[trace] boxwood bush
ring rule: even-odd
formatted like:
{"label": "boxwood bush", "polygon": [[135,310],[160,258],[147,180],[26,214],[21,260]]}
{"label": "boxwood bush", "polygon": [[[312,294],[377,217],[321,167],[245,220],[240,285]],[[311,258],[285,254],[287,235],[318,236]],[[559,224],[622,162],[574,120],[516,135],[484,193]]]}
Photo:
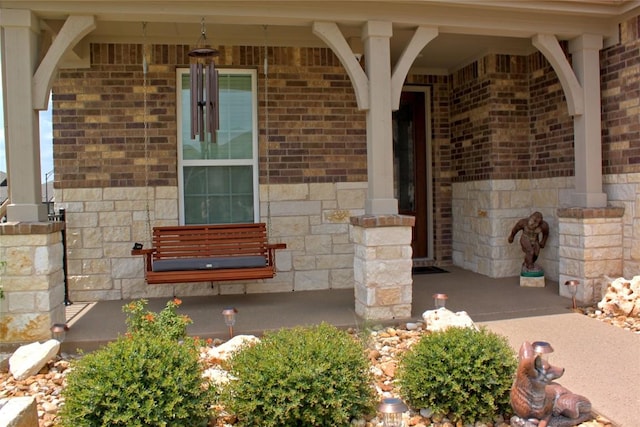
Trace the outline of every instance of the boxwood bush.
{"label": "boxwood bush", "polygon": [[129,316],[127,334],[93,353],[86,354],[73,365],[73,369],[67,377],[67,384],[63,392],[65,403],[60,412],[61,425],[66,427],[125,426],[191,426],[198,427],[207,426],[214,389],[202,378],[202,367],[199,356],[200,341],[186,337],[186,325],[191,320],[175,313],[180,300],[169,301],[162,313],[144,312],[145,301],[134,302],[124,308]]}
{"label": "boxwood bush", "polygon": [[349,425],[350,421],[372,413],[374,396],[368,362],[364,356],[363,346],[347,333],[325,323],[317,326],[286,329],[265,335],[259,344],[242,349],[231,358],[228,368],[233,379],[220,394],[224,407],[236,414],[240,426],[282,427],[295,426],[335,427]]}
{"label": "boxwood bush", "polygon": [[450,328],[444,331],[424,335],[418,343],[404,354],[400,361],[397,378],[401,394],[410,406],[417,409],[430,408],[435,415],[451,417],[453,421],[471,422],[489,421],[496,415],[510,412],[509,393],[517,365],[515,354],[505,338],[484,329],[476,330],[472,328]]}

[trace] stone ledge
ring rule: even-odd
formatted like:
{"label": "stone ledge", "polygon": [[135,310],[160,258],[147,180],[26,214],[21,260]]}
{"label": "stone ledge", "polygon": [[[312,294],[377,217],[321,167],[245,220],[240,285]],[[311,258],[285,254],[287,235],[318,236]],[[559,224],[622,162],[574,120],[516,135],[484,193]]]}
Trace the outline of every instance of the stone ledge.
{"label": "stone ledge", "polygon": [[23,235],[46,234],[50,234],[61,231],[66,227],[64,222],[53,222],[9,222],[0,224],[0,235]]}
{"label": "stone ledge", "polygon": [[358,226],[365,228],[400,226],[404,226],[413,227],[415,224],[415,217],[411,216],[394,214],[370,215],[353,216],[349,218],[351,225]]}
{"label": "stone ledge", "polygon": [[558,208],[557,213],[559,218],[591,219],[600,218],[621,218],[624,214],[624,207],[587,208],[579,208],[575,207],[573,208]]}

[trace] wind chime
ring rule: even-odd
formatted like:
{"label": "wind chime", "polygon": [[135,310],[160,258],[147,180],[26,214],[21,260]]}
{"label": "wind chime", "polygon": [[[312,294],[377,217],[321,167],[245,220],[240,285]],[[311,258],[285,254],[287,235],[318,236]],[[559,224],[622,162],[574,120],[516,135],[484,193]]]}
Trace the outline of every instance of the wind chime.
{"label": "wind chime", "polygon": [[206,44],[207,40],[204,18],[201,19],[201,34],[194,49],[188,52],[190,59],[190,87],[191,103],[190,107],[191,119],[191,138],[196,140],[196,134],[201,142],[205,141],[205,134],[209,132],[212,144],[216,142],[216,132],[219,128],[218,72],[215,67],[214,58],[219,55],[219,51]]}

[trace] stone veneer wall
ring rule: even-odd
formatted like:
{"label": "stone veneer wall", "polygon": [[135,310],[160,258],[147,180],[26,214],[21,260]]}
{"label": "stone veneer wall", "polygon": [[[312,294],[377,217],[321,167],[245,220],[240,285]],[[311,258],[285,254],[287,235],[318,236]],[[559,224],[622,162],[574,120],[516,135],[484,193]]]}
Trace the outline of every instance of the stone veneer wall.
{"label": "stone veneer wall", "polygon": [[620,207],[624,207],[624,213],[622,219],[622,270],[619,275],[630,279],[635,276],[640,275],[640,173],[632,173],[628,174],[615,174],[605,175],[603,188],[607,195],[609,206]]}
{"label": "stone veneer wall", "polygon": [[263,281],[218,283],[212,287],[206,283],[149,286],[144,282],[142,257],[131,256],[130,251],[135,241],[150,246],[149,226],[178,224],[178,187],[78,189],[55,190],[57,208],[65,208],[67,215],[68,273],[71,301],[107,300],[175,295],[179,296],[353,288],[353,245],[349,240],[349,217],[363,214],[367,185],[361,182],[355,183],[275,184],[261,187],[261,219],[268,224],[270,241],[287,243],[287,249],[278,251],[276,260],[278,271],[276,278]]}
{"label": "stone veneer wall", "polygon": [[[560,177],[538,180],[503,180],[457,183],[453,184],[454,237],[453,241],[454,265],[492,277],[518,276],[523,255],[517,240],[511,246],[506,240],[516,220],[529,215],[533,210],[540,210],[551,229],[547,246],[542,250],[539,262],[544,268],[548,279],[559,281],[558,248],[558,224],[557,209],[570,207],[564,202],[573,190],[573,177]],[[607,270],[606,274],[630,278],[640,273],[640,193],[640,173],[632,174],[606,175],[604,187],[610,206],[624,208],[620,240],[622,247],[620,253],[621,261],[614,271]],[[611,235],[605,229],[610,228],[607,221],[593,220],[594,233]],[[600,223],[603,230],[597,230]],[[606,281],[603,271],[602,280]]]}
{"label": "stone veneer wall", "polygon": [[538,262],[545,270],[545,275],[553,280],[557,281],[558,273],[558,232],[556,211],[573,188],[573,177],[533,180],[506,180],[478,181],[454,184],[452,201],[454,216],[453,251],[455,265],[492,277],[518,276],[524,256],[519,243],[520,232],[512,245],[507,240],[512,228],[519,219],[529,216],[534,211],[539,210],[550,227],[549,239]]}

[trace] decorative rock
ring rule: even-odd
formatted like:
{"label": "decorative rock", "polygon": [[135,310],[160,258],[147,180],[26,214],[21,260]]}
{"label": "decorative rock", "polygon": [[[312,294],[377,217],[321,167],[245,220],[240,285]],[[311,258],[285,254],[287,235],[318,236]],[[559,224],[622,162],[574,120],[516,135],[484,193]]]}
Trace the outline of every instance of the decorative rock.
{"label": "decorative rock", "polygon": [[433,411],[429,408],[424,408],[419,410],[419,412],[422,417],[427,418],[431,418],[432,414],[433,416]]}
{"label": "decorative rock", "polygon": [[37,342],[22,346],[17,349],[9,359],[9,368],[11,373],[16,380],[22,380],[37,373],[58,353],[60,346],[60,342],[56,340],[52,339],[41,344]]}
{"label": "decorative rock", "polygon": [[457,327],[466,328],[468,327],[477,329],[472,320],[465,311],[462,311],[455,313],[445,308],[440,308],[436,310],[428,310],[424,312],[422,316],[426,324],[426,330],[433,332],[447,330],[450,327]]}
{"label": "decorative rock", "polygon": [[408,322],[406,325],[406,329],[410,331],[419,330],[421,325],[422,324],[418,323]]}
{"label": "decorative rock", "polygon": [[39,424],[36,406],[36,400],[32,397],[16,397],[9,399],[4,399],[0,400],[0,427],[38,427]]}
{"label": "decorative rock", "polygon": [[237,335],[232,338],[228,341],[222,344],[217,347],[210,348],[207,352],[207,356],[211,358],[222,360],[226,360],[230,357],[241,348],[246,345],[254,344],[260,341],[258,338],[252,335]]}
{"label": "decorative rock", "polygon": [[609,285],[602,300],[597,305],[606,315],[613,316],[618,316],[622,315],[632,317],[640,317],[640,276],[636,276],[629,281],[623,278],[618,278],[612,281]]}
{"label": "decorative rock", "polygon": [[218,367],[213,367],[206,369],[203,373],[203,377],[207,378],[216,385],[220,386],[225,384],[229,382],[231,378],[227,371],[222,369]]}

